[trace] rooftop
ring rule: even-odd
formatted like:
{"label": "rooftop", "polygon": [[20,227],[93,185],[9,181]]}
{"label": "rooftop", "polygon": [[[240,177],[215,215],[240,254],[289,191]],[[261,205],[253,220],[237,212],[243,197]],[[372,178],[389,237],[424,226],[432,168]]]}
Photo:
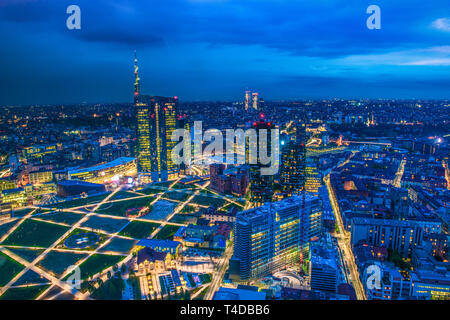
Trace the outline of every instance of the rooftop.
{"label": "rooftop", "polygon": [[88,172],[99,171],[109,169],[114,167],[117,166],[126,164],[135,160],[135,158],[127,157],[120,157],[110,162],[98,165],[92,167],[74,170],[68,172],[69,175],[73,175],[75,174]]}

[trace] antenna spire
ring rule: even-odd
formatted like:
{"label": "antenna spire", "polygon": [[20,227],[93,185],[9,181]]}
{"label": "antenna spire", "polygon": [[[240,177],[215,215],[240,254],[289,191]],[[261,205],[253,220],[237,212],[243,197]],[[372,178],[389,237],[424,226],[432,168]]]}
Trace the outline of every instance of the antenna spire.
{"label": "antenna spire", "polygon": [[140,87],[139,83],[140,79],[138,73],[138,68],[137,59],[136,50],[134,51],[135,59],[135,67],[134,72],[135,76],[134,91],[134,95],[137,96],[140,94]]}

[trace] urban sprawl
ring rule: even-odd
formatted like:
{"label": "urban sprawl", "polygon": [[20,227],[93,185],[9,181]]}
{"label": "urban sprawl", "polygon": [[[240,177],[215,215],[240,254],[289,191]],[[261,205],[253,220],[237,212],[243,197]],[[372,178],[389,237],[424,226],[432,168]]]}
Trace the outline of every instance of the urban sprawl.
{"label": "urban sprawl", "polygon": [[[242,300],[450,300],[449,226],[450,222],[449,123],[450,100],[347,100],[343,99],[264,101],[262,93],[244,89],[241,100],[233,102],[212,101],[186,102],[177,97],[152,96],[141,93],[137,59],[135,58],[134,101],[129,103],[62,105],[2,106],[0,114],[0,299]],[[272,129],[279,133],[278,171],[264,176],[260,170],[268,165],[260,161],[240,163],[228,160],[241,156],[248,160],[248,142],[240,155],[236,147],[223,149],[177,164],[170,155],[177,142],[171,138],[174,130],[183,129],[192,134],[190,148],[206,148],[211,141],[196,141],[193,131],[195,121],[201,121],[204,130],[217,129],[225,136],[227,129],[255,129],[257,144],[268,138],[268,154],[272,153],[270,141]],[[270,134],[261,136],[261,128]]]}

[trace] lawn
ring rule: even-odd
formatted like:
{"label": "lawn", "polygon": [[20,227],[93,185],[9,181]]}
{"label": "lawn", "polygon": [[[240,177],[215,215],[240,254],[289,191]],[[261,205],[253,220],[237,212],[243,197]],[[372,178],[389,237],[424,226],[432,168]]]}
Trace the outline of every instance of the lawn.
{"label": "lawn", "polygon": [[194,224],[197,222],[198,216],[199,215],[187,214],[177,214],[173,216],[169,221],[174,223],[189,224]]}
{"label": "lawn", "polygon": [[68,267],[74,264],[88,255],[86,254],[82,254],[67,252],[50,251],[44,259],[39,262],[39,265],[45,269],[53,273],[57,276],[61,276]]}
{"label": "lawn", "polygon": [[145,219],[160,220],[164,220],[167,216],[171,214],[177,205],[177,204],[167,200],[158,200],[153,206],[149,213],[143,216],[142,218]]}
{"label": "lawn", "polygon": [[34,217],[39,219],[51,221],[71,225],[75,223],[80,220],[83,216],[82,214],[74,213],[72,212],[56,211],[52,213],[43,214],[35,216]]}
{"label": "lawn", "polygon": [[194,213],[198,211],[198,206],[188,204],[183,207],[183,209],[179,212],[182,213]]}
{"label": "lawn", "polygon": [[1,252],[0,253],[0,286],[4,286],[5,285],[16,275],[23,269],[24,269],[24,266],[19,263],[8,256]]}
{"label": "lawn", "polygon": [[205,206],[211,206],[220,207],[224,205],[226,201],[222,199],[204,195],[199,195],[195,196],[192,202],[193,203],[194,203]]}
{"label": "lawn", "polygon": [[167,240],[172,240],[172,238],[173,236],[180,227],[179,226],[167,225],[166,225],[158,232],[154,238],[156,239]]}
{"label": "lawn", "polygon": [[194,185],[193,184],[187,185],[180,183],[175,184],[172,188],[173,189],[187,189],[194,190],[198,188]]}
{"label": "lawn", "polygon": [[219,210],[223,212],[228,212],[234,208],[237,208],[238,211],[242,211],[243,209],[243,207],[239,205],[233,204],[235,203],[229,203],[224,206],[224,207]]}
{"label": "lawn", "polygon": [[110,199],[113,200],[120,200],[130,198],[137,197],[140,195],[135,193],[126,191],[119,191]]}
{"label": "lawn", "polygon": [[121,229],[122,228],[128,223],[128,219],[118,219],[101,217],[95,216],[91,216],[87,221],[82,224],[82,227],[89,227],[89,228],[102,230],[109,233],[114,233]]}
{"label": "lawn", "polygon": [[153,199],[152,197],[146,197],[144,198],[134,199],[115,202],[103,204],[100,208],[98,208],[96,212],[99,214],[111,215],[122,216],[126,216],[126,212],[128,209],[146,207],[144,206],[150,207],[150,204]]}
{"label": "lawn", "polygon": [[47,279],[48,278],[42,277],[37,273],[31,270],[28,270],[25,274],[20,277],[14,284],[14,286],[25,285],[31,284],[35,284],[40,283],[38,284],[47,283],[51,282]]}
{"label": "lawn", "polygon": [[159,187],[151,187],[140,190],[136,190],[139,192],[147,195],[151,195],[163,192],[166,189]]}
{"label": "lawn", "polygon": [[26,208],[24,209],[14,209],[12,212],[11,216],[14,217],[21,217],[25,216],[29,213],[35,209]]}
{"label": "lawn", "polygon": [[4,223],[0,225],[0,237],[7,233],[12,227],[18,223],[18,221],[9,221],[11,222]]}
{"label": "lawn", "polygon": [[171,192],[167,192],[163,197],[163,198],[177,200],[183,202],[187,200],[192,194],[191,192],[177,191],[169,191]]}
{"label": "lawn", "polygon": [[134,246],[135,246],[137,242],[136,240],[132,240],[120,238],[114,238],[105,246],[100,250],[101,252],[114,251],[124,253],[129,253]]}
{"label": "lawn", "polygon": [[95,254],[88,258],[85,262],[81,264],[80,268],[81,272],[81,279],[86,279],[104,270],[105,269],[114,265],[121,261],[124,257],[123,256],[103,255],[99,254]]}
{"label": "lawn", "polygon": [[36,298],[44,291],[50,286],[48,285],[40,285],[36,286],[25,287],[15,288],[11,288],[6,291],[0,298],[0,300],[33,300]]}
{"label": "lawn", "polygon": [[45,248],[51,245],[70,228],[64,226],[28,219],[27,219],[1,244],[6,245],[29,246],[39,247],[43,247]]}
{"label": "lawn", "polygon": [[8,250],[9,250],[20,257],[29,262],[31,262],[35,260],[44,250],[45,249],[34,249],[16,248],[8,248]]}
{"label": "lawn", "polygon": [[53,207],[62,209],[65,208],[70,208],[74,207],[85,206],[90,204],[94,204],[98,203],[104,199],[109,195],[109,193],[105,193],[105,194],[98,195],[85,198],[83,198],[67,201],[53,205],[51,206]]}
{"label": "lawn", "polygon": [[124,280],[120,277],[114,277],[108,280],[104,283],[91,294],[92,298],[99,300],[122,300],[122,291],[124,290],[125,286]]}
{"label": "lawn", "polygon": [[160,224],[138,221],[132,221],[129,225],[124,228],[120,233],[121,235],[137,239],[142,239],[148,237],[159,225]]}

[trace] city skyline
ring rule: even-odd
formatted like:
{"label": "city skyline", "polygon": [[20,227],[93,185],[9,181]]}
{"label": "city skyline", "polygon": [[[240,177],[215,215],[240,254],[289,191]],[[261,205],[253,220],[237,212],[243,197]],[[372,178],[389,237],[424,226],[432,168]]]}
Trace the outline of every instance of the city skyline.
{"label": "city skyline", "polygon": [[79,0],[76,4],[61,0],[0,0],[0,83],[0,300],[156,300],[165,317],[178,316],[277,316],[293,300],[347,301],[450,300],[450,44],[450,17],[445,15],[450,6],[421,1],[353,0],[173,0],[166,2],[127,0]]}
{"label": "city skyline", "polygon": [[[278,4],[274,1],[243,2],[231,1],[175,1],[165,4],[107,1],[93,3],[78,1],[81,11],[81,30],[68,30],[65,23],[68,1],[23,1],[3,1],[0,12],[0,20],[2,45],[0,105],[54,104],[124,102],[132,100],[133,66],[130,62],[134,50],[138,50],[143,84],[142,91],[152,95],[178,96],[185,101],[215,100],[228,101],[240,99],[246,89],[262,93],[266,100],[293,99],[351,98],[445,99],[449,97],[450,40],[450,20],[445,14],[447,4],[436,5],[435,0],[419,6],[419,1],[377,2],[381,9],[381,30],[368,30],[366,24],[368,3],[354,2],[343,5],[336,1],[321,1],[314,4],[289,1]],[[165,21],[174,21],[169,26]]]}

